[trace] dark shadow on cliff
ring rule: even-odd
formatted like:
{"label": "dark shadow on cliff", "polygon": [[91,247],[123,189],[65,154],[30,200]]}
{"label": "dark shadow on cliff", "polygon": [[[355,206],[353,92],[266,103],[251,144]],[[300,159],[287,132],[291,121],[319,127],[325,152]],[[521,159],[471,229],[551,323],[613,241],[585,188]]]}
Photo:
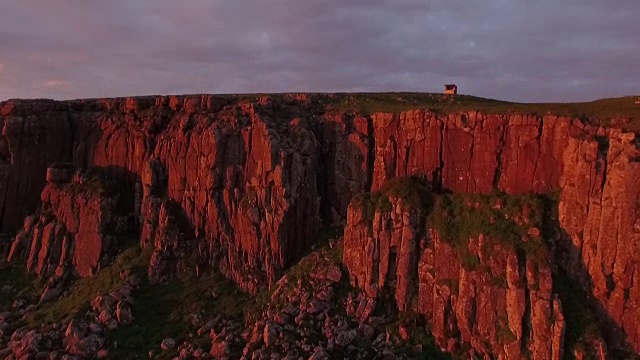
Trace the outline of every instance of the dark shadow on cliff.
{"label": "dark shadow on cliff", "polygon": [[[611,317],[605,305],[593,295],[593,282],[581,255],[581,251],[571,241],[569,235],[562,229],[560,239],[556,251],[556,261],[559,265],[554,278],[554,292],[558,293],[562,302],[567,324],[567,340],[565,344],[565,349],[569,349],[572,344],[569,340],[573,339],[579,342],[582,336],[586,336],[586,341],[595,329],[602,334],[606,342],[611,356],[616,359],[636,359],[640,358],[633,352],[631,344],[626,341],[624,329]],[[570,264],[571,254],[580,254],[576,269],[564,268]],[[592,315],[581,313],[584,310],[591,310],[597,322],[596,329],[590,322]],[[578,328],[572,329],[572,324]]]}
{"label": "dark shadow on cliff", "polygon": [[116,166],[109,166],[105,167],[95,167],[88,170],[98,170],[109,184],[110,190],[118,194],[118,202],[116,212],[119,215],[127,218],[127,222],[125,232],[119,231],[121,235],[129,236],[130,237],[139,235],[137,230],[138,226],[137,222],[139,214],[136,214],[137,198],[142,195],[137,193],[136,188],[141,180],[139,175],[125,168]]}
{"label": "dark shadow on cliff", "polygon": [[558,220],[557,205],[557,199],[548,199],[545,218],[546,222],[543,233],[547,239],[556,239],[557,243],[551,244],[554,248],[556,268],[554,269],[553,290],[560,298],[566,323],[564,358],[572,358],[572,352],[576,347],[586,349],[590,342],[600,336],[605,340],[608,348],[609,356],[616,359],[640,359],[634,352],[631,345],[625,340],[625,334],[623,328],[615,322],[604,305],[593,294],[593,282],[582,256],[581,250],[574,245],[569,234],[563,229]]}
{"label": "dark shadow on cliff", "polygon": [[[320,196],[320,215],[322,222],[325,227],[334,225],[338,219],[342,220],[346,219],[346,210],[352,196],[369,191],[371,187],[373,173],[374,147],[373,131],[371,119],[368,119],[367,154],[349,139],[350,135],[358,135],[355,123],[355,115],[351,113],[342,114],[342,123],[331,121],[322,121],[314,125],[314,132],[321,145],[321,155],[318,162],[317,180],[318,192]],[[346,172],[353,172],[353,179],[348,179],[341,176]],[[356,166],[350,166],[351,161]]]}

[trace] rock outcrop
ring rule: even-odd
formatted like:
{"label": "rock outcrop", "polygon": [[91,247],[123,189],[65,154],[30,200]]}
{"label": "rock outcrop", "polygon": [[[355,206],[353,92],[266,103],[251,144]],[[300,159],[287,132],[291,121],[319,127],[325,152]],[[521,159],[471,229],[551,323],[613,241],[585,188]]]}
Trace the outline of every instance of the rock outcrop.
{"label": "rock outcrop", "polygon": [[[561,359],[565,324],[560,300],[552,293],[552,253],[545,248],[540,237],[540,207],[526,197],[516,205],[507,205],[502,199],[470,196],[452,200],[446,196],[438,200],[434,210],[430,209],[434,201],[417,179],[406,179],[382,188],[380,193],[354,200],[349,207],[344,243],[344,261],[349,271],[352,284],[361,288],[369,297],[376,298],[390,292],[400,311],[424,314],[440,347],[454,353],[476,354],[484,358],[514,359],[524,357],[535,359]],[[480,229],[488,229],[490,235],[481,234]],[[488,224],[493,224],[498,230],[492,232]],[[472,211],[468,212],[460,207],[471,207]],[[445,207],[441,202],[453,202]],[[438,226],[437,221],[447,222]]]}
{"label": "rock outcrop", "polygon": [[[304,119],[296,118],[285,119],[267,118],[276,112],[265,110],[262,116],[250,103],[227,109],[220,121],[211,123],[206,116],[182,115],[182,128],[176,123],[157,139],[154,156],[142,170],[143,197],[141,206],[143,225],[142,244],[153,243],[157,250],[168,253],[177,247],[176,239],[170,240],[165,234],[174,227],[168,223],[170,218],[181,217],[193,231],[186,232],[184,241],[196,239],[201,258],[220,265],[221,270],[246,290],[254,292],[277,279],[283,268],[301,255],[313,243],[313,235],[319,228],[319,198],[316,182],[318,163],[318,142]],[[169,203],[175,204],[170,211]]]}
{"label": "rock outcrop", "polygon": [[372,117],[375,140],[375,159],[372,191],[379,189],[386,181],[396,176],[424,174],[438,187],[456,192],[489,193],[498,189],[511,194],[518,194],[531,192],[542,193],[558,188],[562,165],[563,153],[571,128],[585,128],[581,122],[569,118],[549,115],[542,117],[530,115],[496,115],[471,112],[440,116],[428,111],[416,110],[397,114],[379,113]]}
{"label": "rock outcrop", "polygon": [[[357,193],[379,190],[394,177],[418,174],[427,178],[435,191],[489,194],[497,190],[510,194],[561,192],[559,220],[566,233],[551,256],[559,258],[565,269],[593,297],[602,322],[611,329],[610,340],[640,350],[637,304],[640,300],[637,267],[639,194],[638,136],[607,127],[597,127],[579,119],[549,115],[491,114],[472,111],[442,114],[421,110],[365,115],[334,110],[335,95],[284,95],[256,97],[200,95],[80,100],[62,102],[47,100],[11,100],[0,104],[0,228],[11,236],[22,229],[25,238],[64,238],[62,227],[53,224],[44,212],[22,222],[39,208],[39,194],[49,192],[44,201],[65,203],[45,180],[64,181],[65,169],[46,170],[54,162],[68,162],[83,168],[101,167],[131,193],[122,198],[141,227],[141,244],[155,247],[158,270],[166,264],[170,275],[174,257],[189,253],[198,256],[197,266],[216,266],[250,293],[274,283],[285,268],[296,261],[314,244],[319,225],[344,221],[350,199]],[[409,210],[407,223],[391,213],[374,219],[379,244],[391,242],[389,226],[402,226],[406,239],[429,237],[420,222],[413,222],[420,214]],[[24,255],[37,272],[49,272],[59,265],[37,260],[43,245]],[[173,218],[188,225],[179,238],[163,235],[162,224]],[[78,270],[87,275],[95,268],[96,253],[91,253],[87,263],[77,258]],[[380,273],[373,270],[360,276],[368,284],[380,284]],[[395,291],[412,295],[402,284],[415,280],[399,275]],[[411,257],[401,266],[416,269],[422,257]],[[401,251],[412,253],[415,244],[404,249],[401,241],[394,256],[402,257]],[[51,247],[45,242],[43,251],[57,254],[58,245]],[[56,220],[67,228],[74,224]],[[172,204],[172,216],[164,204]],[[55,213],[56,218],[69,216]]]}
{"label": "rock outcrop", "polygon": [[140,286],[140,279],[126,272],[121,275],[124,282],[120,288],[107,294],[97,296],[91,303],[92,310],[88,311],[84,317],[77,316],[73,319],[51,324],[42,324],[34,329],[24,325],[22,315],[28,314],[32,310],[33,305],[26,306],[24,301],[14,303],[10,312],[0,313],[0,356],[4,359],[100,359],[108,356],[108,343],[106,331],[111,331],[117,328],[130,325],[133,320],[131,311],[132,293]]}
{"label": "rock outcrop", "polygon": [[[59,131],[74,134],[64,147],[51,143],[52,148],[65,148],[67,152],[44,162],[67,160],[78,166],[105,168],[113,176],[133,189],[139,181],[145,197],[145,187],[151,186],[145,173],[150,162],[158,164],[164,171],[165,182],[160,194],[139,200],[139,223],[154,222],[154,212],[160,209],[152,198],[169,199],[180,207],[180,211],[194,232],[202,258],[219,265],[224,272],[252,293],[277,279],[282,268],[298,258],[312,244],[320,223],[319,197],[317,181],[319,165],[320,145],[308,122],[315,114],[311,103],[292,98],[277,102],[268,102],[266,98],[254,103],[229,96],[191,96],[187,97],[159,97],[78,101],[62,103],[51,101],[11,101],[2,105],[2,121],[5,127],[4,141],[7,145],[6,165],[7,179],[1,186],[4,190],[11,186],[14,177],[27,177],[21,170],[29,161],[16,156],[21,152],[20,140],[25,133],[6,130],[25,126],[38,126],[37,119],[46,118],[50,123],[61,116],[68,128]],[[24,203],[8,198],[1,201],[11,212],[25,215],[37,206],[26,197]],[[16,229],[17,222],[6,213],[2,221],[4,230]],[[39,183],[35,180],[20,180],[21,186]],[[29,176],[37,178],[37,168]],[[41,187],[34,185],[33,192]]]}
{"label": "rock outcrop", "polygon": [[640,296],[640,138],[634,134],[612,131],[607,135],[603,130],[597,137],[583,140],[570,138],[564,156],[564,170],[561,179],[562,190],[559,205],[559,221],[566,234],[559,246],[562,251],[559,263],[581,283],[583,287],[594,297],[594,305],[612,343],[618,346],[627,343],[640,353],[640,308],[638,304]]}
{"label": "rock outcrop", "polygon": [[119,195],[111,190],[106,182],[99,174],[87,175],[67,164],[52,165],[47,171],[47,184],[41,194],[41,209],[34,214],[25,218],[23,228],[17,234],[12,244],[8,259],[11,261],[18,258],[26,259],[27,269],[42,277],[63,277],[71,268],[84,277],[91,276],[104,264],[107,257],[117,252],[114,234],[127,221],[116,214]]}

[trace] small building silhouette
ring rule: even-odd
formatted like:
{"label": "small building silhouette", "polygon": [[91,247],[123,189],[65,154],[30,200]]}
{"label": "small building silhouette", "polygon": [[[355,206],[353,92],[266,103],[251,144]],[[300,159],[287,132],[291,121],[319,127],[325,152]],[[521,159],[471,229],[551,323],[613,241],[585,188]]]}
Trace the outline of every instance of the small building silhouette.
{"label": "small building silhouette", "polygon": [[445,84],[445,89],[444,94],[449,94],[453,95],[457,94],[457,85],[453,84]]}
{"label": "small building silhouette", "polygon": [[640,105],[640,97],[635,101],[635,105],[636,104]]}

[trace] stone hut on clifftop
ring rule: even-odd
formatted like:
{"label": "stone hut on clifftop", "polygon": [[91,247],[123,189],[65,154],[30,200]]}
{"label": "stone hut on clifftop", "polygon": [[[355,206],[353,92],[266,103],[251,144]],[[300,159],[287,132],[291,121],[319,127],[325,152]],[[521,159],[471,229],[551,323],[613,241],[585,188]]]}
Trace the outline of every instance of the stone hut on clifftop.
{"label": "stone hut on clifftop", "polygon": [[453,84],[445,84],[445,89],[444,94],[449,95],[456,95],[457,93],[457,85]]}

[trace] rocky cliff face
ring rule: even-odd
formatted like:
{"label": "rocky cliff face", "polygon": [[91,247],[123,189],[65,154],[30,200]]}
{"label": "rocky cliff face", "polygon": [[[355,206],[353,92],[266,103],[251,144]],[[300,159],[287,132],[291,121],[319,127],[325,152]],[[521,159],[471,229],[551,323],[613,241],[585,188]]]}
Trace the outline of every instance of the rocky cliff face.
{"label": "rocky cliff face", "polygon": [[[319,226],[319,198],[316,182],[320,144],[310,129],[308,116],[314,115],[312,109],[294,107],[298,100],[271,103],[232,102],[232,97],[192,96],[68,102],[65,107],[55,102],[41,101],[36,104],[19,102],[3,104],[3,121],[5,125],[5,141],[8,145],[7,179],[2,188],[8,189],[14,180],[33,192],[39,187],[36,180],[23,181],[22,177],[39,175],[37,167],[28,176],[19,169],[30,161],[28,155],[21,161],[15,157],[23,151],[19,145],[24,133],[9,130],[28,126],[30,119],[60,119],[68,128],[38,129],[42,133],[51,133],[52,144],[45,145],[57,149],[57,132],[74,134],[63,147],[68,151],[58,156],[77,165],[104,167],[132,188],[142,179],[142,188],[157,185],[148,183],[147,164],[153,162],[163,169],[165,181],[158,193],[145,195],[169,198],[178,205],[195,232],[191,236],[205,244],[202,255],[217,263],[244,287],[251,291],[274,281],[281,270],[309,247]],[[17,221],[7,213],[2,223],[5,230],[14,229]],[[6,207],[20,211],[22,207],[13,205],[19,201],[9,197],[3,200]],[[153,201],[148,196],[141,200],[142,208]],[[28,209],[35,206],[26,200],[23,208]],[[141,222],[157,221],[148,217]]]}
{"label": "rocky cliff face", "polygon": [[598,315],[606,326],[611,341],[616,344],[628,342],[640,353],[640,310],[638,306],[640,283],[638,248],[640,241],[640,161],[639,138],[633,134],[626,134],[613,130],[608,135],[603,132],[594,138],[582,140],[570,138],[563,160],[564,170],[561,179],[562,189],[559,206],[559,220],[567,235],[559,245],[563,252],[559,263],[572,273],[593,296]]}
{"label": "rocky cliff face", "polygon": [[93,275],[107,259],[118,251],[114,236],[118,229],[126,226],[126,219],[117,215],[118,194],[109,190],[105,181],[97,174],[90,177],[68,165],[55,165],[47,169],[47,184],[41,194],[41,207],[36,213],[25,218],[23,227],[16,236],[9,253],[9,261],[19,258],[26,259],[28,270],[32,270],[41,277],[63,278],[71,270],[84,277]]}
{"label": "rocky cliff face", "polygon": [[498,189],[511,194],[533,192],[540,193],[558,189],[563,153],[570,129],[585,127],[578,121],[550,115],[543,117],[520,115],[495,115],[472,112],[443,116],[426,111],[417,110],[393,114],[375,114],[372,119],[375,137],[375,161],[372,191],[378,189],[391,177],[423,173],[439,187],[457,192],[488,193]]}
{"label": "rocky cliff face", "polygon": [[[382,192],[365,199],[357,199],[349,205],[348,220],[344,240],[344,262],[349,271],[352,284],[361,288],[369,297],[378,298],[390,292],[400,311],[420,313],[427,318],[439,346],[450,352],[487,358],[514,359],[522,357],[536,359],[562,359],[565,324],[561,302],[552,292],[552,253],[546,249],[540,237],[540,209],[523,201],[509,209],[502,199],[483,197],[462,197],[445,206],[439,203],[452,201],[447,197],[435,199],[409,179],[382,188]],[[487,224],[493,224],[502,232],[481,233]],[[470,207],[470,212],[460,207]]]}
{"label": "rocky cliff face", "polygon": [[[320,225],[348,220],[346,237],[369,242],[369,233],[383,252],[376,255],[355,247],[346,261],[351,270],[359,262],[354,281],[372,296],[387,284],[385,275],[396,273],[393,288],[401,308],[411,309],[410,298],[421,291],[408,285],[420,281],[418,268],[427,266],[426,249],[448,255],[436,232],[428,231],[422,223],[420,210],[411,210],[398,203],[391,204],[403,214],[373,212],[368,232],[354,225],[360,215],[346,209],[354,194],[378,190],[396,176],[423,174],[435,191],[488,194],[496,190],[511,194],[560,192],[559,220],[565,232],[548,257],[567,260],[566,272],[580,280],[585,290],[594,295],[602,320],[618,328],[610,336],[640,349],[636,304],[640,299],[636,273],[638,234],[638,180],[640,176],[637,135],[588,125],[577,119],[556,116],[502,115],[467,112],[443,115],[422,110],[364,115],[329,110],[330,95],[291,95],[254,97],[196,95],[67,101],[17,100],[0,103],[0,223],[3,233],[14,234],[40,205],[39,195],[46,186],[47,166],[64,160],[78,167],[101,167],[130,192],[126,206],[140,226],[141,245],[155,247],[156,274],[170,273],[182,254],[197,254],[197,266],[216,266],[247,291],[254,292],[271,284],[314,243]],[[547,271],[549,259],[528,269],[529,260],[517,256],[518,281],[506,281],[511,292],[528,287],[527,273],[534,277]],[[447,279],[473,279],[476,288],[491,288],[482,274],[460,270]],[[491,340],[491,346],[472,345],[480,353],[507,354],[506,342]],[[561,310],[546,290],[539,290],[550,314]],[[506,272],[516,253],[498,249],[505,262],[494,269]],[[186,225],[178,238],[165,231],[173,221]],[[40,219],[28,220],[26,232]],[[518,337],[517,326],[510,323],[510,331]],[[404,236],[392,235],[400,227]],[[385,263],[374,267],[375,258]],[[526,301],[533,302],[530,289]],[[464,326],[456,325],[461,334]]]}

